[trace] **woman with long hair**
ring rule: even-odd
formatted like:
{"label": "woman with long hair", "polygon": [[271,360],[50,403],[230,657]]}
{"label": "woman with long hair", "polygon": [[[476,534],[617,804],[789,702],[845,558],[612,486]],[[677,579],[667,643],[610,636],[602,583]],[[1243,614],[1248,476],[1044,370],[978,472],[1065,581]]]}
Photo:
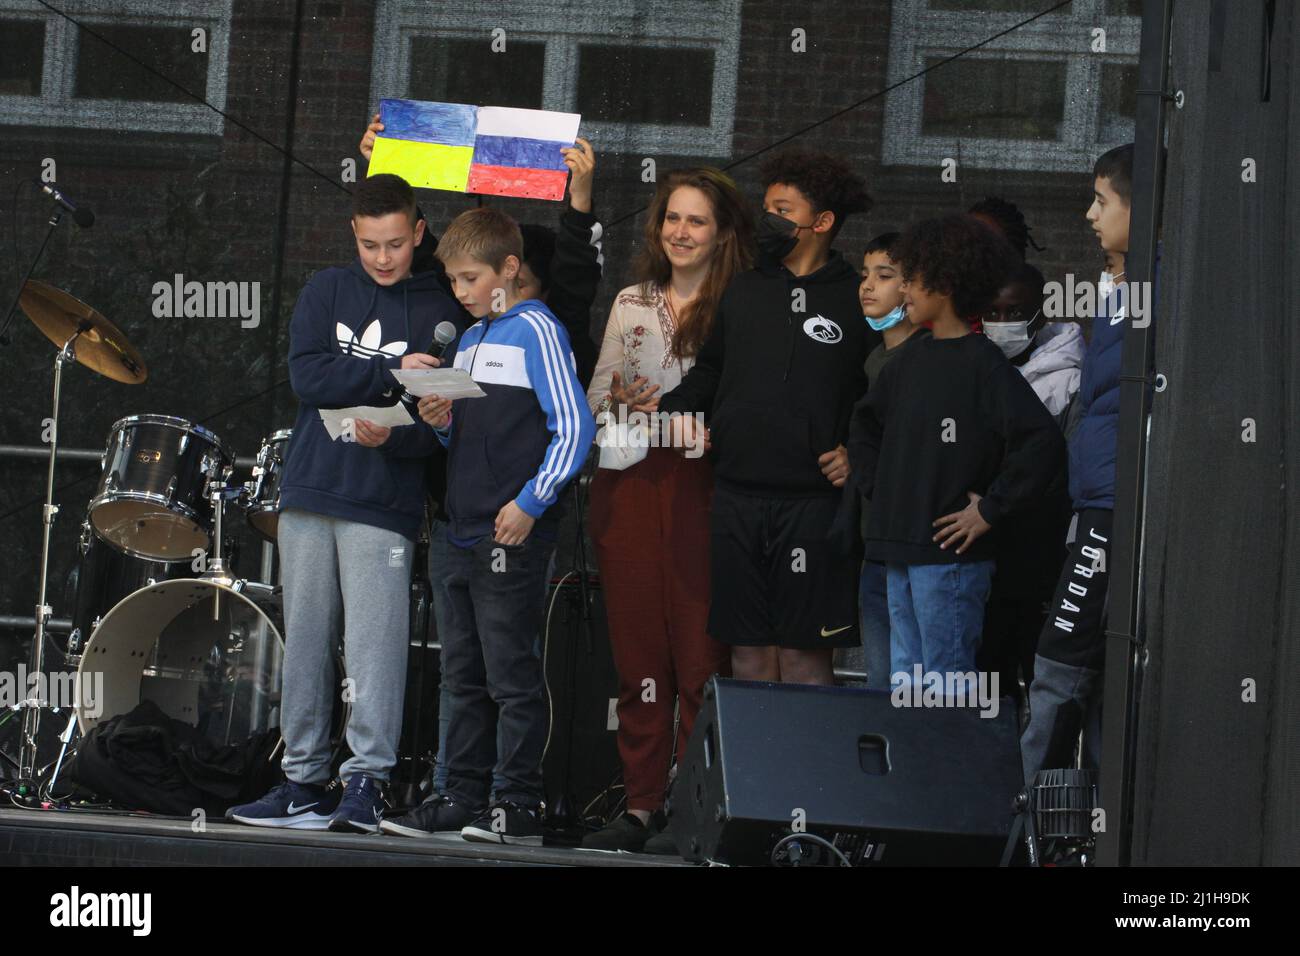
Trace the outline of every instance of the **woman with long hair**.
{"label": "woman with long hair", "polygon": [[[676,853],[669,836],[656,830],[654,818],[663,805],[674,751],[674,708],[677,713],[676,754],[681,755],[697,714],[706,681],[715,673],[729,673],[729,649],[709,637],[709,513],[713,470],[701,447],[683,457],[667,446],[668,429],[654,426],[659,396],[677,386],[709,334],[722,294],[733,276],[751,267],[753,226],[748,210],[734,182],[717,168],[701,167],[671,171],[661,179],[647,216],[637,282],[616,295],[587,399],[595,415],[607,422],[601,438],[601,464],[591,490],[590,529],[600,568],[612,650],[620,684],[617,739],[623,768],[627,812],[582,841],[584,848]],[[628,440],[629,427],[641,440]]]}

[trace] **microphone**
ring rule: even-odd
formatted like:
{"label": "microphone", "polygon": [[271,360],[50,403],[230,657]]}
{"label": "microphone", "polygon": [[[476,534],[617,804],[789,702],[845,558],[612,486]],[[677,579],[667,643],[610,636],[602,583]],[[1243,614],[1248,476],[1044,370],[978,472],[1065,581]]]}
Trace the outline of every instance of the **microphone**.
{"label": "microphone", "polygon": [[453,322],[444,320],[436,326],[434,336],[434,342],[431,348],[431,353],[441,361],[445,356],[447,348],[457,337],[457,329]]}
{"label": "microphone", "polygon": [[[458,337],[458,331],[454,323],[444,320],[435,327],[434,340],[430,347],[430,353],[441,363],[449,346]],[[420,400],[403,387],[401,396],[402,400],[415,405]]]}
{"label": "microphone", "polygon": [[47,184],[41,186],[41,191],[47,195],[66,210],[71,213],[76,224],[82,228],[90,228],[96,219],[91,209],[85,206],[80,207],[55,187]]}

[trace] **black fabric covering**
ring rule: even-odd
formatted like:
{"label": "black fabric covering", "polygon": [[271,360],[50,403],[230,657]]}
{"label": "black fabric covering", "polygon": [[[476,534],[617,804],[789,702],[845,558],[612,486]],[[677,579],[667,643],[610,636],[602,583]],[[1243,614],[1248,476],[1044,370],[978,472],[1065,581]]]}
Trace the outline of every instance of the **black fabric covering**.
{"label": "black fabric covering", "polygon": [[258,798],[280,779],[279,761],[269,759],[280,738],[278,731],[263,732],[238,745],[216,746],[190,725],[167,716],[151,701],[145,701],[127,714],[108,719],[95,727],[82,743],[66,772],[66,779],[124,808],[184,816],[201,807],[208,814],[222,815],[230,806]]}
{"label": "black fabric covering", "polygon": [[[1300,4],[1277,3],[1272,39],[1269,101],[1261,102],[1266,4],[1188,0],[1174,6],[1171,88],[1185,92],[1185,109],[1170,108],[1169,158],[1156,338],[1156,370],[1168,376],[1169,388],[1153,398],[1144,560],[1145,630],[1150,657],[1140,690],[1132,861],[1137,864],[1300,864],[1300,549],[1297,384],[1300,379],[1300,269],[1297,261],[1300,185]],[[1257,182],[1242,182],[1244,158],[1257,163]],[[1243,441],[1244,419],[1255,422],[1255,441]],[[1255,683],[1255,703],[1242,701],[1247,679]],[[1218,43],[1222,49],[1216,70],[1210,52]],[[1216,16],[1222,16],[1224,35],[1215,37]]]}

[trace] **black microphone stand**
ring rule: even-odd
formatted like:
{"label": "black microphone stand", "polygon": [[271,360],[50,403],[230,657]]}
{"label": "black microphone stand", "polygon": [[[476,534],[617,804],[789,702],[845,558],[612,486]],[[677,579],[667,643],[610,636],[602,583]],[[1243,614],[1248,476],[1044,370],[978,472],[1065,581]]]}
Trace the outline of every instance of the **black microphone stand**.
{"label": "black microphone stand", "polygon": [[56,207],[48,222],[49,227],[35,257],[31,262],[16,290],[3,322],[0,326],[0,346],[6,346],[11,344],[6,332],[17,310],[22,293],[35,268],[42,257],[55,229],[62,220],[63,209]]}

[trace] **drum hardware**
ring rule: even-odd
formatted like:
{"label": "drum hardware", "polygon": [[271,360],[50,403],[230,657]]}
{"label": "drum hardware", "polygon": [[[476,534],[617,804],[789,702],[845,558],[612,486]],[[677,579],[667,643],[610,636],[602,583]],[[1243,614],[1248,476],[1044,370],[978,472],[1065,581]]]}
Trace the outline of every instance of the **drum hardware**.
{"label": "drum hardware", "polygon": [[[47,604],[50,541],[53,523],[59,509],[53,500],[63,368],[67,363],[76,362],[124,384],[140,384],[147,378],[147,371],[140,355],[116,326],[96,311],[72,296],[45,283],[27,278],[21,286],[16,304],[59,350],[55,358],[46,496],[42,511],[42,545],[38,599],[35,617],[35,630],[30,657],[32,673],[44,673],[46,630],[54,610]],[[20,704],[25,710],[20,741],[19,778],[31,778],[36,769],[36,752],[41,710],[49,706],[49,701],[43,700],[39,685],[31,697]],[[51,219],[46,242],[60,218],[57,213]]]}
{"label": "drum hardware", "polygon": [[[210,464],[212,469],[206,491],[211,502],[214,524],[214,555],[206,563],[206,570],[200,575],[200,579],[237,591],[242,589],[244,582],[236,578],[231,570],[226,567],[223,557],[223,519],[225,500],[238,500],[245,493],[242,486],[229,484],[234,469],[229,466],[221,466],[215,461]],[[220,620],[220,591],[215,591],[213,601],[213,621]]]}
{"label": "drum hardware", "polygon": [[257,455],[252,472],[252,479],[244,484],[243,504],[247,521],[251,529],[265,542],[274,544],[277,538],[280,491],[280,484],[293,429],[281,429],[264,439]]}
{"label": "drum hardware", "polygon": [[60,735],[61,745],[58,757],[55,762],[53,773],[45,790],[47,795],[52,795],[71,741],[76,729],[77,721],[76,709],[72,708],[65,730]]}

